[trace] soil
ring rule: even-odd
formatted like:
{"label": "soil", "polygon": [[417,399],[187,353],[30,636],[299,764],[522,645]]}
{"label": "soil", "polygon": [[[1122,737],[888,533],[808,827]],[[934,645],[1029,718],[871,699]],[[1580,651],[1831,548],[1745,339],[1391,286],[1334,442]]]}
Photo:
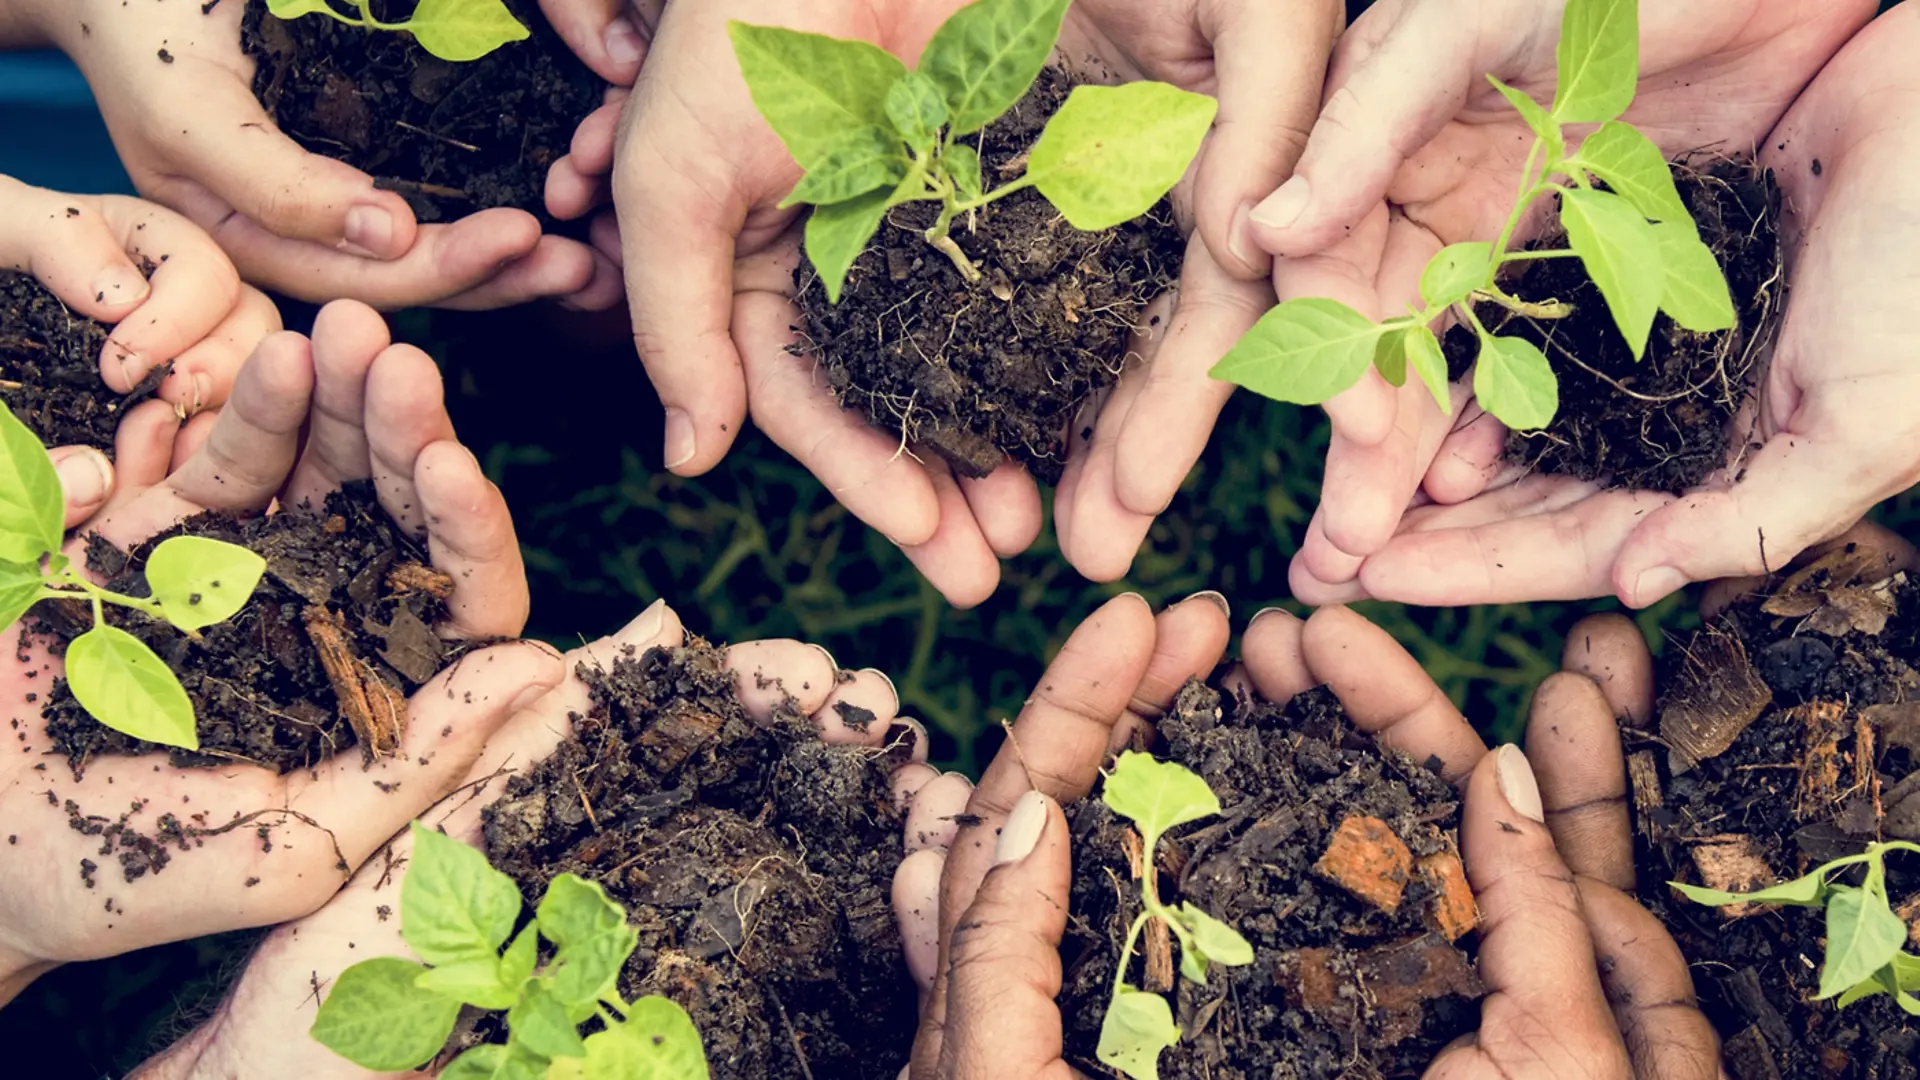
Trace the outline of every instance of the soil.
{"label": "soil", "polygon": [[[248,604],[231,620],[204,629],[198,642],[166,624],[117,607],[106,607],[107,620],[146,642],[179,675],[198,716],[199,752],[172,749],[174,764],[209,766],[240,760],[284,772],[304,768],[357,745],[367,754],[390,755],[404,726],[407,696],[473,646],[444,642],[430,628],[443,619],[453,580],[432,568],[425,550],[396,526],[378,503],[370,483],[359,482],[328,496],[323,508],[300,507],[242,521],[220,513],[201,514],[125,553],[95,535],[88,546],[88,565],[112,589],[138,598],[150,595],[142,571],[153,546],[175,535],[206,536],[248,547],[268,560],[268,570]],[[100,754],[137,754],[162,748],[102,726],[82,709],[63,680],[56,680],[44,710],[48,733],[77,776]],[[84,603],[41,604],[33,630],[50,637],[56,653],[93,623]]]}
{"label": "soil", "polygon": [[[484,813],[489,861],[516,880],[531,905],[558,873],[571,872],[599,882],[639,929],[639,945],[619,979],[624,999],[663,993],[688,1009],[704,1038],[714,1080],[894,1080],[909,1052],[918,1009],[891,908],[891,879],[903,856],[901,820],[889,796],[888,779],[906,751],[828,747],[790,700],[762,727],[740,706],[722,651],[694,638],[689,646],[613,656],[611,669],[581,665],[594,704],[552,756],[509,783],[504,797]],[[505,1032],[482,1029],[472,1037],[504,1039]]]}
{"label": "soil", "polygon": [[[1489,303],[1475,310],[1490,331],[1526,339],[1542,349],[1559,379],[1560,408],[1553,424],[1541,431],[1512,433],[1507,446],[1508,459],[1545,474],[1564,474],[1630,489],[1679,492],[1695,487],[1728,462],[1736,440],[1732,421],[1769,354],[1785,307],[1786,288],[1778,230],[1782,198],[1772,175],[1747,161],[1717,160],[1698,166],[1675,164],[1674,178],[1704,240],[1720,259],[1739,315],[1739,327],[1726,333],[1698,334],[1681,329],[1662,313],[1656,317],[1644,358],[1635,361],[1597,287],[1576,258],[1529,262],[1507,287],[1515,296],[1534,302],[1557,299],[1572,304],[1574,313],[1562,320],[1536,322]],[[1447,353],[1457,378],[1474,350],[1471,331],[1456,326],[1447,336]],[[1530,248],[1566,249],[1566,234],[1557,227]]]}
{"label": "soil", "polygon": [[[1177,829],[1160,844],[1157,862],[1163,902],[1190,901],[1236,928],[1256,949],[1252,966],[1212,969],[1205,987],[1177,977],[1166,934],[1144,933],[1145,959],[1127,977],[1135,987],[1174,993],[1174,1014],[1187,1036],[1159,1059],[1165,1080],[1242,1080],[1418,1077],[1448,1041],[1477,1029],[1482,988],[1465,943],[1474,911],[1457,853],[1458,795],[1433,770],[1354,731],[1332,694],[1316,689],[1284,706],[1229,699],[1197,682],[1189,682],[1160,728],[1168,758],[1198,771],[1220,798],[1224,814]],[[1095,1048],[1125,933],[1138,911],[1138,835],[1094,796],[1070,808],[1075,870],[1062,1002],[1068,1060],[1094,1077],[1118,1076],[1096,1061]]]}
{"label": "soil", "polygon": [[[1920,583],[1886,575],[1886,566],[1850,548],[1826,557],[1782,583],[1772,597],[1751,596],[1700,630],[1685,650],[1670,651],[1663,674],[1658,732],[1629,733],[1640,898],[1666,923],[1689,959],[1702,1006],[1725,1040],[1727,1068],[1735,1080],[1915,1080],[1920,1077],[1920,1024],[1882,995],[1840,1009],[1814,999],[1826,937],[1820,910],[1763,907],[1727,914],[1686,901],[1665,886],[1670,879],[1742,892],[1789,879],[1874,840],[1920,838]],[[1888,859],[1889,896],[1919,934],[1920,858],[1896,854]]]}
{"label": "soil", "polygon": [[172,369],[170,364],[155,367],[129,395],[119,396],[106,392],[100,376],[100,361],[111,327],[74,312],[29,274],[0,269],[0,399],[47,447],[90,446],[112,456],[115,431],[127,410],[153,396]]}
{"label": "soil", "polygon": [[[1043,482],[1057,483],[1066,462],[1068,436],[1084,403],[1114,382],[1131,357],[1129,347],[1149,301],[1176,284],[1185,248],[1168,202],[1116,229],[1088,234],[1071,228],[1039,193],[1030,188],[980,209],[976,221],[956,220],[951,235],[985,278],[970,286],[948,258],[928,246],[921,235],[937,216],[937,203],[912,203],[896,208],[850,273],[840,304],[830,304],[809,263],[795,270],[803,317],[800,330],[842,404],[902,438],[904,446],[935,451],[964,476],[984,477],[1009,456]],[[1015,108],[986,128],[979,148],[988,189],[1018,176],[1028,151],[1073,86],[1067,76],[1047,70]]]}
{"label": "soil", "polygon": [[[311,151],[344,161],[375,177],[378,186],[402,194],[421,223],[455,220],[478,210],[505,206],[530,211],[545,220],[544,189],[549,166],[567,153],[579,122],[601,104],[604,85],[559,39],[533,0],[504,0],[532,35],[475,61],[454,64],[430,55],[406,33],[365,30],[316,14],[285,22],[267,14],[264,0],[250,0],[243,23],[242,47],[257,63],[253,90],[281,130]],[[399,22],[412,15],[414,0],[375,0],[369,7],[382,22]]]}

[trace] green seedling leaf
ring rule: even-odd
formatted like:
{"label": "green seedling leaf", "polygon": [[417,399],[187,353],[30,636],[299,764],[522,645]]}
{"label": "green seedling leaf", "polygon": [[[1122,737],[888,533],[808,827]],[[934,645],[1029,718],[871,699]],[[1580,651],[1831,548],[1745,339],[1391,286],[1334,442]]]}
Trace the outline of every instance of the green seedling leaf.
{"label": "green seedling leaf", "polygon": [[38,599],[43,580],[36,567],[0,559],[0,633],[18,621]]}
{"label": "green seedling leaf", "polygon": [[1203,779],[1181,765],[1160,761],[1148,754],[1130,751],[1122,753],[1106,779],[1102,799],[1111,809],[1135,822],[1152,848],[1153,840],[1176,826],[1220,813],[1221,804]]}
{"label": "green seedling leaf", "polygon": [[877,128],[860,128],[846,134],[843,145],[829,153],[807,171],[791,193],[779,204],[783,208],[801,204],[828,205],[842,202],[881,189],[891,189],[906,177],[910,164],[894,137]]}
{"label": "green seedling leaf", "polygon": [[321,13],[332,14],[327,0],[267,0],[267,7],[270,13],[283,20],[292,20],[311,13]]}
{"label": "green seedling leaf", "polygon": [[1557,381],[1547,360],[1537,347],[1520,338],[1483,335],[1474,380],[1474,391],[1479,404],[1511,429],[1518,431],[1541,429],[1549,425],[1557,411],[1558,401]]}
{"label": "green seedling leaf", "polygon": [[1669,884],[1687,898],[1702,905],[1718,907],[1743,903],[1768,903],[1807,907],[1819,907],[1825,905],[1827,897],[1826,878],[1831,868],[1823,866],[1799,878],[1750,893],[1733,893],[1674,882]]}
{"label": "green seedling leaf", "polygon": [[532,974],[537,963],[538,933],[536,927],[528,926],[518,933],[501,957],[499,969],[501,981],[517,990]]}
{"label": "green seedling leaf", "polygon": [[1411,326],[1402,325],[1389,328],[1380,337],[1375,348],[1373,365],[1390,385],[1398,387],[1404,384],[1407,364],[1406,342]]}
{"label": "green seedling leaf", "polygon": [[637,943],[637,932],[628,925],[623,909],[608,898],[598,884],[568,873],[555,877],[538,907],[536,916],[540,932],[558,946],[553,973],[553,993],[565,1006],[589,1005],[606,994]]}
{"label": "green seedling leaf", "polygon": [[146,580],[167,619],[180,629],[194,631],[226,620],[239,613],[253,593],[266,569],[266,559],[243,547],[203,537],[174,537],[163,542],[152,551],[145,569]]}
{"label": "green seedling leaf", "polygon": [[1545,145],[1548,163],[1556,162],[1565,157],[1565,138],[1560,124],[1526,93],[1508,85],[1489,73],[1486,78],[1508,101],[1521,116],[1526,124]]}
{"label": "green seedling leaf", "polygon": [[1914,1016],[1920,1016],[1920,999],[1904,991],[1895,991],[1894,995],[1896,1002],[1903,1011]]}
{"label": "green seedling leaf", "polygon": [[[1182,971],[1191,981],[1204,984],[1208,962],[1230,967],[1242,966],[1252,963],[1254,958],[1253,947],[1236,930],[1191,904],[1183,901],[1177,911],[1188,932],[1182,939]],[[1189,967],[1189,959],[1196,961]]]}
{"label": "green seedling leaf", "polygon": [[425,50],[442,60],[459,63],[478,59],[507,44],[529,38],[529,32],[500,0],[421,0],[404,26]]}
{"label": "green seedling leaf", "polygon": [[1669,165],[1657,145],[1631,125],[1611,119],[1586,140],[1571,164],[1595,174],[1646,218],[1658,222],[1684,223],[1689,232],[1694,231],[1692,219],[1677,190]]}
{"label": "green seedling leaf", "polygon": [[402,936],[409,946],[430,964],[447,965],[475,959],[493,959],[513,928],[523,902],[511,878],[493,869],[479,851],[415,822],[410,827],[415,846],[402,887]]}
{"label": "green seedling leaf", "polygon": [[1730,329],[1738,323],[1727,281],[1714,254],[1701,239],[1690,220],[1659,222],[1652,227],[1660,246],[1664,267],[1664,281],[1660,307],[1680,326],[1691,331],[1704,333]]}
{"label": "green seedling leaf", "polygon": [[852,265],[879,228],[887,210],[888,192],[876,191],[836,204],[815,207],[806,223],[804,247],[809,258],[819,273],[826,288],[830,302],[837,303]]}
{"label": "green seedling leaf", "polygon": [[81,706],[101,724],[144,741],[193,750],[199,748],[192,703],[175,675],[149,647],[129,633],[101,623],[68,644],[66,671],[69,687]]}
{"label": "green seedling leaf", "polygon": [[710,1072],[698,1031],[684,1009],[667,998],[652,995],[634,1003],[623,1022],[587,1038],[584,1080],[709,1080]]}
{"label": "green seedling leaf", "polygon": [[1119,1070],[1134,1080],[1159,1080],[1158,1057],[1164,1049],[1177,1045],[1182,1031],[1173,1021],[1170,1008],[1164,998],[1123,985],[1118,990],[1105,1015],[1096,1051],[1097,1060]]}
{"label": "green seedling leaf", "polygon": [[1451,416],[1451,399],[1448,376],[1448,366],[1441,344],[1433,331],[1425,326],[1418,326],[1409,331],[1405,344],[1406,360],[1415,373],[1427,386],[1443,413]]}
{"label": "green seedling leaf", "polygon": [[966,201],[979,198],[983,192],[981,163],[977,151],[970,145],[957,143],[948,147],[943,153],[942,159],[955,184],[959,196]]}
{"label": "green seedling leaf", "polygon": [[1837,998],[1835,1005],[1836,1009],[1843,1009],[1863,999],[1888,991],[1882,984],[1878,973],[1851,987]]}
{"label": "green seedling leaf", "polygon": [[430,968],[420,975],[415,984],[418,988],[488,1010],[504,1010],[512,1007],[519,998],[521,987],[525,980],[511,981],[499,958],[478,958]]}
{"label": "green seedling leaf", "polygon": [[1466,300],[1474,291],[1486,286],[1491,277],[1492,244],[1482,242],[1469,242],[1449,245],[1435,254],[1423,272],[1421,282],[1422,298],[1430,308],[1446,307]]}
{"label": "green seedling leaf", "polygon": [[44,446],[4,404],[0,402],[0,559],[37,567],[43,554],[58,551],[64,534],[65,504],[57,474]]}
{"label": "green seedling leaf", "polygon": [[419,964],[394,957],[381,957],[358,963],[342,972],[320,1009],[311,1029],[312,1038],[356,1064],[381,1073],[418,1068],[430,1060],[444,1045],[462,1008],[458,1000],[418,989],[414,982],[425,969]]}
{"label": "green seedling leaf", "polygon": [[873,44],[731,21],[728,26],[734,50],[755,105],[803,169],[812,170],[841,145],[848,131],[866,128],[885,130],[891,128],[886,106],[889,89],[907,73],[898,59]]}
{"label": "green seedling leaf", "polygon": [[916,152],[932,150],[948,117],[947,107],[938,85],[920,72],[908,72],[889,89],[885,104],[887,114],[899,136]]}
{"label": "green seedling leaf", "polygon": [[544,986],[545,980],[538,980],[528,986],[509,1012],[507,1020],[512,1040],[524,1046],[528,1050],[545,1058],[584,1057],[587,1051],[564,1004]]}
{"label": "green seedling leaf", "polygon": [[1572,249],[1577,253],[1605,299],[1636,360],[1642,357],[1664,289],[1664,270],[1659,239],[1641,213],[1619,195],[1590,190],[1570,190],[1561,196],[1562,217]]}
{"label": "green seedling leaf", "polygon": [[1891,963],[1895,974],[1896,984],[1902,991],[1920,991],[1920,957],[1904,952],[1895,955]]}
{"label": "green seedling leaf", "polygon": [[935,33],[920,57],[918,70],[938,85],[946,102],[952,135],[961,136],[980,130],[1015,104],[1033,83],[1048,58],[1059,35],[1070,0],[979,0],[956,11]]}
{"label": "green seedling leaf", "polygon": [[445,1070],[438,1075],[438,1080],[554,1080],[549,1061],[516,1044],[502,1045],[490,1044],[475,1047],[462,1054]]}
{"label": "green seedling leaf", "polygon": [[1551,117],[1560,123],[1602,123],[1622,115],[1634,99],[1638,75],[1638,0],[1567,0],[1557,52],[1558,88]]}
{"label": "green seedling leaf", "polygon": [[1378,338],[1388,330],[1335,300],[1320,298],[1290,300],[1268,311],[1256,324],[1210,371],[1211,378],[1236,383],[1271,399],[1303,405],[1318,405],[1355,384],[1374,360]]}
{"label": "green seedling leaf", "polygon": [[1145,214],[1181,179],[1213,122],[1217,101],[1158,82],[1134,82],[1115,87],[1083,85],[1075,88],[1051,119],[1030,152],[1026,175],[1074,228],[1089,232],[1110,228]]}
{"label": "green seedling leaf", "polygon": [[1826,910],[1827,949],[1816,1000],[1837,996],[1891,963],[1904,944],[1908,933],[1904,921],[1891,910],[1884,894],[1845,886],[1832,886]]}

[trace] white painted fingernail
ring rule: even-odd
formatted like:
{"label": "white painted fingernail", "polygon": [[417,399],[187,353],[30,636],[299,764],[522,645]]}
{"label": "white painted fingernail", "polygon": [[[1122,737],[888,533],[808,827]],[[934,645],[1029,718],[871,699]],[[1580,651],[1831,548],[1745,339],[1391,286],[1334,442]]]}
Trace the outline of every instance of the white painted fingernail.
{"label": "white painted fingernail", "polygon": [[996,844],[994,865],[998,866],[1022,860],[1034,850],[1048,823],[1050,798],[1035,789],[1022,796],[1005,822]]}
{"label": "white painted fingernail", "polygon": [[1311,191],[1306,177],[1295,175],[1253,209],[1249,217],[1255,223],[1272,228],[1286,228],[1296,222],[1306,208],[1311,198]]}
{"label": "white painted fingernail", "polygon": [[667,608],[664,599],[659,599],[645,609],[628,624],[613,636],[622,643],[636,645],[646,643],[659,634],[663,626]]}
{"label": "white painted fingernail", "polygon": [[1525,755],[1516,745],[1504,744],[1496,750],[1496,778],[1501,794],[1515,811],[1538,823],[1545,823],[1542,799],[1535,776]]}
{"label": "white painted fingernail", "polygon": [[690,414],[676,406],[666,409],[664,448],[665,467],[669,470],[675,469],[692,460],[697,454],[696,432]]}

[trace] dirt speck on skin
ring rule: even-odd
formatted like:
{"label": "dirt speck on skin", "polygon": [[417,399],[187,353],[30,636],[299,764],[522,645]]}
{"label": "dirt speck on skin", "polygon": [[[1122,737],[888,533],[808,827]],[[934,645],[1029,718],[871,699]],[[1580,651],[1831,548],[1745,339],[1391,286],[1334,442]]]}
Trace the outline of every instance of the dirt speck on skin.
{"label": "dirt speck on skin", "polygon": [[47,447],[90,446],[113,457],[114,434],[124,413],[154,395],[171,370],[171,365],[156,366],[128,396],[114,395],[101,380],[100,363],[111,327],[76,313],[28,273],[0,269],[0,399]]}
{"label": "dirt speck on skin", "polygon": [[[680,649],[628,650],[579,669],[594,698],[589,715],[574,715],[574,734],[545,760],[509,782],[505,796],[484,813],[488,859],[515,879],[531,903],[559,873],[571,872],[598,882],[626,909],[641,942],[619,977],[624,999],[663,993],[688,1009],[702,1034],[715,1080],[893,1080],[906,1061],[917,1010],[891,908],[891,878],[902,858],[901,819],[889,795],[888,778],[907,753],[824,745],[811,720],[787,703],[763,727],[741,707],[722,651],[695,639]],[[475,1039],[505,1038],[483,1023]]]}
{"label": "dirt speck on skin", "polygon": [[[832,392],[875,425],[905,437],[908,446],[937,452],[965,476],[982,477],[1009,457],[1045,483],[1057,483],[1066,462],[1069,430],[1087,399],[1113,383],[1131,356],[1129,338],[1144,321],[1145,305],[1176,282],[1185,248],[1165,199],[1146,216],[1112,230],[1089,234],[1073,229],[1038,192],[1028,189],[955,220],[951,235],[985,277],[969,286],[948,258],[928,246],[921,235],[937,216],[937,203],[915,203],[896,207],[850,273],[840,304],[828,304],[824,288],[804,261],[796,271],[803,317],[800,329]],[[1072,87],[1066,76],[1048,69],[1020,103],[984,131],[978,146],[988,189],[1018,177],[1026,154]]]}
{"label": "dirt speck on skin", "polygon": [[[1456,792],[1429,769],[1356,733],[1331,693],[1316,689],[1283,706],[1229,699],[1197,682],[1189,682],[1160,728],[1167,758],[1199,772],[1220,799],[1224,814],[1181,827],[1161,842],[1157,863],[1163,903],[1191,902],[1237,929],[1256,949],[1253,965],[1212,969],[1205,987],[1172,975],[1177,957],[1137,957],[1127,981],[1139,988],[1157,969],[1187,1038],[1159,1058],[1163,1080],[1333,1080],[1352,1077],[1417,1078],[1444,1044],[1478,1027],[1478,998],[1484,993],[1471,958],[1453,940],[1466,941],[1456,843],[1459,813]],[[1130,850],[1138,852],[1138,836],[1096,796],[1068,808],[1074,843],[1074,876],[1062,1003],[1068,1059],[1093,1076],[1113,1075],[1094,1057],[1119,950],[1140,904]],[[1359,848],[1369,844],[1384,857],[1368,858]]]}

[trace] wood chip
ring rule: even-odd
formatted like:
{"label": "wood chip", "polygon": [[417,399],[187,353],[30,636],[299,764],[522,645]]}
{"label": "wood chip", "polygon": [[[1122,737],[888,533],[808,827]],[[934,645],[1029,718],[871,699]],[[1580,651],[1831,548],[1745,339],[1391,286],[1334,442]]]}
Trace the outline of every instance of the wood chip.
{"label": "wood chip", "polygon": [[1920,702],[1909,701],[1891,704],[1868,705],[1860,710],[1861,718],[1872,724],[1878,733],[1879,741],[1889,749],[1903,748],[1920,755]]}
{"label": "wood chip", "polygon": [[[1740,893],[1756,891],[1780,883],[1764,858],[1760,855],[1752,838],[1744,835],[1723,835],[1709,838],[1695,845],[1691,853],[1702,884],[1711,889]],[[1774,905],[1744,902],[1722,906],[1719,910],[1728,918],[1738,918],[1768,909]]]}
{"label": "wood chip", "polygon": [[1915,893],[1895,909],[1897,914],[1907,923],[1909,930],[1909,944],[1920,950],[1920,893]]}
{"label": "wood chip", "polygon": [[1382,820],[1370,816],[1354,815],[1346,818],[1340,823],[1326,851],[1315,865],[1315,870],[1357,897],[1391,915],[1397,910],[1410,877],[1413,862],[1410,850]]}
{"label": "wood chip", "polygon": [[1426,925],[1445,936],[1448,941],[1457,941],[1477,925],[1478,913],[1473,894],[1458,856],[1449,850],[1419,858],[1418,871],[1434,891],[1426,916]]}
{"label": "wood chip", "polygon": [[1696,764],[1725,752],[1752,721],[1758,718],[1772,700],[1771,690],[1757,673],[1738,637],[1713,627],[1695,637],[1685,654],[1685,661],[1660,709],[1660,735],[1670,749],[1669,764],[1674,775],[1689,772]]}
{"label": "wood chip", "polygon": [[1762,605],[1762,612],[1782,617],[1807,619],[1806,628],[1835,638],[1854,631],[1878,635],[1897,610],[1892,591],[1904,580],[1904,573],[1892,573],[1887,556],[1858,547],[1844,547],[1831,552],[1791,575]]}
{"label": "wood chip", "polygon": [[1804,741],[1794,811],[1797,820],[1808,821],[1824,817],[1843,792],[1841,781],[1843,770],[1844,756],[1839,744],[1847,731],[1845,705],[1839,702],[1816,701],[1790,709],[1786,715],[1800,721],[1804,730]]}
{"label": "wood chip", "polygon": [[306,607],[302,620],[335,692],[337,703],[364,748],[376,759],[391,756],[397,749],[406,729],[407,697],[352,652],[344,617],[322,604]]}
{"label": "wood chip", "polygon": [[424,593],[442,601],[450,597],[455,587],[455,581],[450,575],[431,567],[415,562],[406,562],[395,566],[389,572],[386,579],[388,587],[393,593]]}
{"label": "wood chip", "polygon": [[1148,919],[1144,929],[1142,951],[1144,959],[1143,989],[1151,993],[1167,993],[1173,989],[1175,972],[1169,926],[1159,918]]}
{"label": "wood chip", "polygon": [[1637,826],[1643,836],[1653,840],[1663,829],[1664,799],[1654,750],[1636,750],[1628,756],[1627,763]]}

